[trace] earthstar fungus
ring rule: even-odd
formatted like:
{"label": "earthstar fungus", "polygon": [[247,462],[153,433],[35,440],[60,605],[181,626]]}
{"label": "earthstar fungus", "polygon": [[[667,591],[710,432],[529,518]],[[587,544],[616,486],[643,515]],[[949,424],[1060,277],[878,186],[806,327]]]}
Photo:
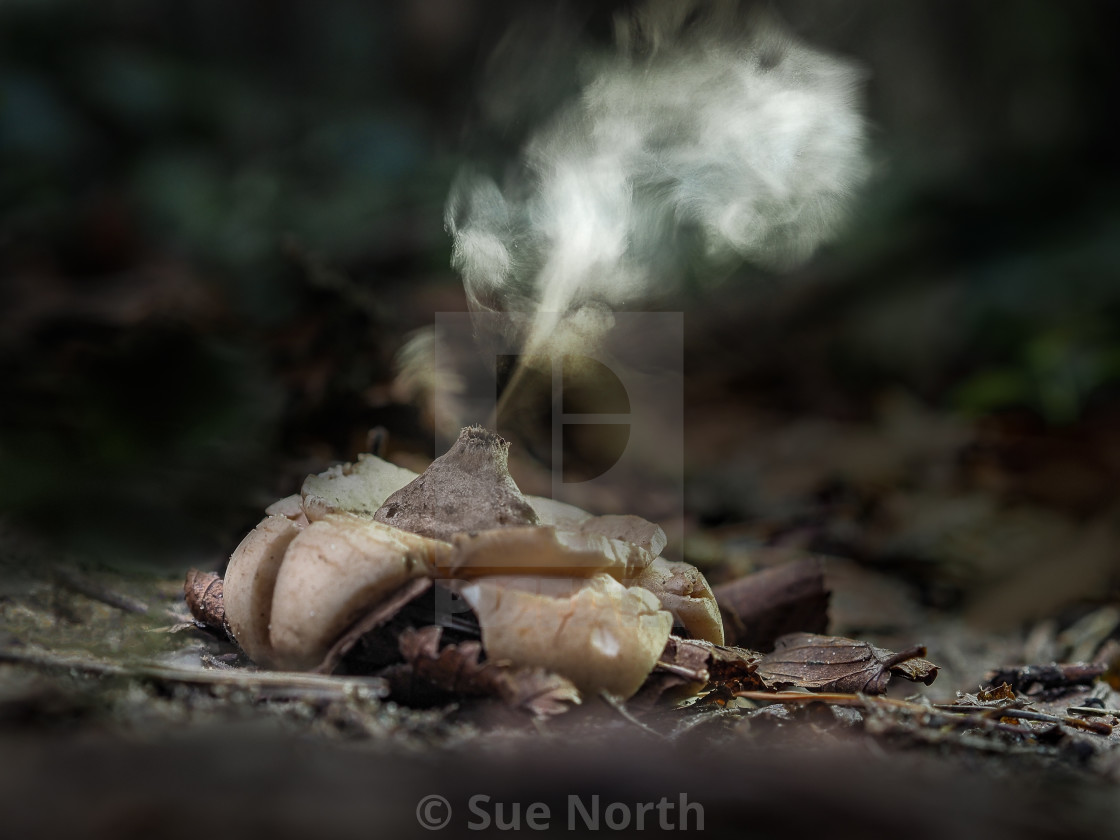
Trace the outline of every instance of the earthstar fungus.
{"label": "earthstar fungus", "polygon": [[323,667],[333,646],[356,624],[392,598],[407,600],[410,583],[428,576],[457,592],[475,613],[487,661],[550,671],[568,679],[586,695],[605,691],[624,698],[636,693],[659,660],[676,618],[687,634],[719,643],[723,637],[719,615],[704,577],[691,566],[659,559],[666,538],[661,527],[635,516],[597,516],[558,501],[522,495],[507,470],[508,442],[481,427],[464,428],[455,444],[420,476],[370,455],[307,478],[300,494],[272,504],[266,517],[233,552],[224,582],[229,631],[248,656],[261,666],[305,670]]}

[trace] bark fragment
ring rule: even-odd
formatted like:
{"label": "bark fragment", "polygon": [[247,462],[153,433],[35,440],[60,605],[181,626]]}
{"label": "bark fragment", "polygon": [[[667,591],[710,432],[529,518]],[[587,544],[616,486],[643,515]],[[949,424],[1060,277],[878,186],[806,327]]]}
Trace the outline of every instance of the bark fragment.
{"label": "bark fragment", "polygon": [[828,608],[830,592],[825,588],[822,562],[815,557],[769,569],[714,587],[713,591],[722,614],[726,643],[756,650],[771,650],[779,636],[798,631],[817,633],[826,632],[828,624]]}
{"label": "bark fragment", "polygon": [[1106,672],[1107,668],[1104,664],[1070,663],[1063,664],[1053,663],[1046,665],[1032,665],[999,669],[990,673],[986,679],[988,684],[1008,683],[1015,692],[1031,695],[1040,692],[1067,689],[1077,686],[1090,684]]}

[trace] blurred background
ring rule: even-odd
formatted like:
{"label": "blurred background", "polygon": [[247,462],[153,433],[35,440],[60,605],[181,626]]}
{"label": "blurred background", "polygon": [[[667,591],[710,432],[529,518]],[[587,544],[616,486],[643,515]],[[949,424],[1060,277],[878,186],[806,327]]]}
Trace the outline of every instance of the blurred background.
{"label": "blurred background", "polygon": [[[443,228],[443,201],[465,156],[515,150],[527,123],[494,138],[472,131],[486,58],[516,17],[603,42],[622,3],[574,0],[558,6],[490,0],[216,2],[7,0],[0,8],[0,505],[5,527],[33,535],[51,549],[113,563],[218,567],[267,502],[296,490],[303,475],[367,450],[371,428],[385,427],[388,456],[417,467],[434,455],[424,407],[393,385],[393,359],[410,332],[466,305]],[[716,288],[683,293],[657,306],[686,312],[686,535],[678,551],[725,579],[790,552],[824,553],[849,562],[848,575],[889,569],[922,608],[957,608],[1000,625],[1051,615],[1067,623],[1114,597],[1120,563],[1117,490],[1120,465],[1120,185],[1112,122],[1118,6],[1104,2],[760,2],[811,45],[856,59],[864,68],[876,172],[841,238],[791,275],[743,269]],[[563,94],[579,54],[543,52],[539,71]],[[890,589],[860,615],[898,608],[902,596]]]}

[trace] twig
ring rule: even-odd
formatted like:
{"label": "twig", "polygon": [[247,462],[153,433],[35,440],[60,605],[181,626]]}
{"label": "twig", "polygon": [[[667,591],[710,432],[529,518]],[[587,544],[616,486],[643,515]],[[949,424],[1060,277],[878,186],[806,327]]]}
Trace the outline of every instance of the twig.
{"label": "twig", "polygon": [[112,590],[72,570],[56,566],[53,571],[56,581],[63,587],[89,598],[127,612],[147,615],[151,608],[143,601]]}
{"label": "twig", "polygon": [[734,696],[747,699],[780,703],[812,702],[817,701],[836,705],[869,707],[873,705],[896,707],[915,712],[930,712],[934,707],[907,701],[884,697],[873,697],[865,694],[826,692],[815,693],[790,691],[778,692],[752,691],[735,692]]}
{"label": "twig", "polygon": [[[783,692],[771,693],[756,691],[737,692],[734,696],[748,699],[784,703],[809,702],[817,701],[837,705],[857,706],[865,708],[888,707],[929,715],[936,711],[949,712],[960,715],[962,719],[1000,723],[990,719],[994,717],[1007,717],[1044,722],[1062,724],[1104,736],[1112,735],[1112,727],[1102,722],[1083,720],[1075,717],[1057,716],[1026,710],[1003,707],[990,707],[941,704],[931,706],[890,698],[869,696],[860,694]],[[1033,734],[1032,730],[1019,727],[1012,727],[1006,730],[1024,734]]]}
{"label": "twig", "polygon": [[375,677],[333,677],[306,673],[249,671],[242,669],[216,670],[180,668],[153,663],[129,666],[92,659],[79,655],[53,653],[45,650],[0,648],[0,660],[44,669],[77,672],[98,676],[144,679],[164,683],[216,686],[240,689],[270,698],[309,699],[342,699],[362,690],[380,698],[388,695],[388,685],[383,679]]}
{"label": "twig", "polygon": [[934,707],[946,712],[970,714],[978,713],[988,717],[1007,717],[1032,721],[1051,723],[1059,723],[1105,736],[1111,735],[1112,730],[1111,725],[1098,721],[1086,721],[1076,717],[1054,715],[1030,710],[996,706],[990,707],[944,704],[939,704]]}
{"label": "twig", "polygon": [[677,665],[659,660],[655,666],[655,670],[669,673],[683,677],[693,682],[698,682],[707,683],[711,677],[707,670],[696,670]]}
{"label": "twig", "polygon": [[1094,716],[1111,716],[1120,717],[1120,709],[1114,709],[1093,707],[1081,706],[1073,706],[1066,709],[1071,714],[1078,714]]}
{"label": "twig", "polygon": [[648,734],[660,739],[666,738],[662,733],[658,732],[639,720],[630,713],[622,702],[606,691],[601,691],[600,695],[605,702],[610,706],[623,718],[630,723],[636,726]]}

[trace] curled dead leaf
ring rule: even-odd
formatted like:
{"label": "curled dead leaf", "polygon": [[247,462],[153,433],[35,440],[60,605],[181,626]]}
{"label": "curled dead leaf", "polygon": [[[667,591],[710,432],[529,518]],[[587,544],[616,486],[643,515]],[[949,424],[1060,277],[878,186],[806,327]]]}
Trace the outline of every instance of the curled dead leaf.
{"label": "curled dead leaf", "polygon": [[197,622],[209,628],[227,634],[226,618],[223,595],[223,579],[216,572],[203,572],[192,568],[187,573],[184,585],[185,601],[192,615]]}
{"label": "curled dead leaf", "polygon": [[806,633],[795,633],[778,638],[775,650],[759,660],[757,671],[770,688],[793,686],[814,691],[878,694],[885,692],[892,673],[929,684],[935,679],[939,667],[923,659],[925,648],[920,646],[896,653],[857,640]]}
{"label": "curled dead leaf", "polygon": [[500,662],[480,660],[482,645],[472,641],[440,647],[442,631],[437,625],[418,629],[408,628],[399,635],[399,649],[414,677],[425,681],[442,691],[467,696],[497,696],[511,707],[523,709],[541,717],[558,714],[581,702],[580,693],[570,680],[540,668],[523,668]]}

